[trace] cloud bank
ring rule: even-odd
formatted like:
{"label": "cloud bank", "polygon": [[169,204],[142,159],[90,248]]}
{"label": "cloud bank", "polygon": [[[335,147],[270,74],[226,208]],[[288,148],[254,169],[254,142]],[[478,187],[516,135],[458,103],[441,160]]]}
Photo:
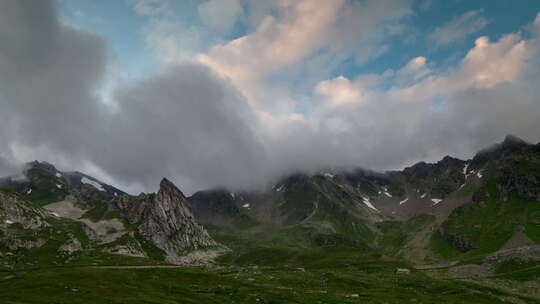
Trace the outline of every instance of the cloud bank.
{"label": "cloud bank", "polygon": [[[160,177],[166,176],[173,179],[187,192],[218,186],[240,189],[262,187],[285,174],[300,170],[311,172],[327,168],[363,167],[382,170],[398,168],[420,160],[435,160],[446,154],[470,158],[471,153],[512,133],[532,141],[540,141],[540,93],[537,85],[540,81],[538,64],[540,16],[530,24],[528,33],[508,33],[495,41],[481,36],[454,68],[439,68],[427,57],[417,54],[404,67],[379,74],[331,77],[329,66],[347,57],[361,62],[385,51],[387,44],[381,37],[392,37],[403,32],[400,21],[412,12],[409,1],[275,1],[271,8],[239,6],[220,20],[213,17],[222,1],[209,1],[200,8],[200,14],[211,22],[210,27],[231,27],[242,18],[254,28],[244,36],[218,43],[186,60],[185,54],[170,51],[161,71],[135,82],[119,82],[106,103],[100,94],[111,65],[110,52],[103,38],[60,22],[55,1],[2,0],[0,8],[0,174],[10,173],[17,163],[35,159],[48,160],[66,169],[80,169],[132,191],[154,190]],[[137,12],[159,18],[163,13],[162,1],[135,1]],[[300,93],[286,83],[291,75],[304,75],[308,92]],[[263,17],[256,23],[245,12],[256,12]],[[153,40],[179,49],[174,40]],[[155,37],[157,27],[145,34]],[[275,74],[283,75],[282,80],[276,82]]]}

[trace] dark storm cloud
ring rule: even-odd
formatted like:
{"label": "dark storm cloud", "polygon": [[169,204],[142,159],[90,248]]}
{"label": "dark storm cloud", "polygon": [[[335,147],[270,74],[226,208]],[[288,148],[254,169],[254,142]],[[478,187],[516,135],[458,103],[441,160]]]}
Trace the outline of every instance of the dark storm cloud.
{"label": "dark storm cloud", "polygon": [[83,155],[99,124],[100,112],[99,105],[94,94],[104,73],[106,58],[105,42],[100,38],[83,31],[59,24],[55,12],[54,1],[33,1],[29,0],[15,1],[2,0],[0,4],[0,100],[2,123],[4,149],[13,149],[13,146],[47,147],[70,157]]}
{"label": "dark storm cloud", "polygon": [[[183,64],[171,68],[158,75],[118,90],[115,99],[119,101],[119,110],[110,121],[108,138],[109,146],[103,147],[107,152],[94,157],[94,161],[107,169],[109,173],[129,182],[142,182],[147,185],[154,183],[163,175],[181,178],[183,186],[191,190],[201,185],[250,186],[261,181],[262,167],[265,162],[265,153],[254,131],[251,127],[254,123],[254,117],[246,103],[235,89],[204,66],[193,64]],[[255,180],[252,174],[258,174],[260,178]]]}
{"label": "dark storm cloud", "polygon": [[[178,179],[190,190],[203,186],[251,186],[263,179],[260,165],[264,160],[264,151],[251,127],[254,119],[244,100],[234,88],[207,68],[196,64],[179,65],[136,84],[119,88],[116,95],[118,107],[115,111],[102,104],[95,94],[105,73],[107,58],[105,42],[97,36],[58,23],[53,1],[22,1],[1,0],[0,5],[0,100],[3,152],[12,154],[17,150],[36,150],[27,154],[40,159],[48,159],[65,166],[79,169],[90,162],[122,184],[135,183],[143,188],[154,188],[161,177],[166,176]],[[260,178],[256,179],[245,172],[255,173]]]}

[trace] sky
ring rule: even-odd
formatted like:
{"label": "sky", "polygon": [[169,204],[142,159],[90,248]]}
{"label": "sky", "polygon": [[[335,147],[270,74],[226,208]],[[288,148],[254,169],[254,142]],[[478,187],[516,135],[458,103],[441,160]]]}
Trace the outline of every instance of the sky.
{"label": "sky", "polygon": [[540,141],[540,2],[535,0],[276,0],[260,1],[238,0],[41,0],[0,0],[0,176],[17,172],[25,162],[36,159],[50,162],[63,170],[80,170],[133,193],[155,190],[161,177],[171,178],[186,193],[220,186],[235,190],[258,189],[270,186],[278,179],[289,173],[364,168],[383,171],[402,168],[420,161],[436,161],[446,155],[469,159],[475,152],[512,134],[534,143]]}

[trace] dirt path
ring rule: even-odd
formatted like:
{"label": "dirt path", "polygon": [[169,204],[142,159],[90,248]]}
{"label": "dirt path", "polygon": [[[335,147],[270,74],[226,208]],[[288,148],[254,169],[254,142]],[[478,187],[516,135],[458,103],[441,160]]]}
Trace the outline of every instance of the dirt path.
{"label": "dirt path", "polygon": [[460,262],[458,261],[451,261],[453,262],[437,264],[421,265],[414,266],[415,269],[420,270],[429,270],[436,269],[449,268],[454,266],[458,264]]}
{"label": "dirt path", "polygon": [[186,266],[176,265],[131,265],[113,266],[102,265],[98,266],[82,266],[84,267],[88,267],[96,269],[170,269],[179,268],[183,268]]}

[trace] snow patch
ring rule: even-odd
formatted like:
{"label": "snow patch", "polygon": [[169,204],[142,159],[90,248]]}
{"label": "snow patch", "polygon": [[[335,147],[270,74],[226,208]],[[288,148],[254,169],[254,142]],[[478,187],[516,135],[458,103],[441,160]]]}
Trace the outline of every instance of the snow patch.
{"label": "snow patch", "polygon": [[476,175],[477,175],[478,178],[482,178],[483,177],[482,170],[478,171]]}
{"label": "snow patch", "polygon": [[463,169],[463,175],[467,175],[467,170],[469,166],[469,164],[465,164],[464,168]]}
{"label": "snow patch", "polygon": [[399,202],[399,205],[401,205],[407,202],[408,200],[408,198],[405,199]]}
{"label": "snow patch", "polygon": [[421,198],[425,198],[427,195],[427,193],[425,193],[421,195]]}
{"label": "snow patch", "polygon": [[432,198],[431,201],[433,202],[432,206],[434,206],[438,204],[443,200],[441,199],[436,199]]}
{"label": "snow patch", "polygon": [[284,190],[285,186],[283,185],[282,185],[275,190],[278,192],[280,192]]}
{"label": "snow patch", "polygon": [[11,225],[9,224],[14,224],[14,222],[10,220],[5,220],[5,224]]}
{"label": "snow patch", "polygon": [[32,189],[30,188],[31,189],[27,190],[26,194],[29,195],[32,193]]}
{"label": "snow patch", "polygon": [[464,183],[457,189],[460,190],[465,186],[465,183]]}
{"label": "snow patch", "polygon": [[243,208],[250,208],[250,204],[246,203],[247,204],[242,205]]}
{"label": "snow patch", "polygon": [[379,212],[379,210],[378,209],[374,207],[369,198],[365,197],[363,197],[363,203],[368,207],[371,209],[375,210],[375,211]]}
{"label": "snow patch", "polygon": [[59,214],[55,213],[56,212],[52,212],[52,215],[56,217],[60,217]]}
{"label": "snow patch", "polygon": [[58,189],[62,189],[62,185],[60,184],[56,184],[56,186]]}
{"label": "snow patch", "polygon": [[234,192],[230,192],[230,195],[234,201],[235,198],[235,193]]}
{"label": "snow patch", "polygon": [[334,178],[336,176],[334,174],[328,173],[327,173],[322,174],[326,177],[330,178]]}
{"label": "snow patch", "polygon": [[84,177],[81,179],[81,183],[86,184],[88,184],[92,186],[98,190],[104,192],[105,192],[105,190],[101,184],[93,180],[86,178],[88,177]]}
{"label": "snow patch", "polygon": [[116,192],[114,192],[114,196],[117,197],[118,195],[118,193]]}
{"label": "snow patch", "polygon": [[384,193],[386,196],[391,197],[393,196],[389,193],[387,188],[385,187],[383,187]]}
{"label": "snow patch", "polygon": [[62,176],[62,174],[58,172],[54,175],[58,178],[61,178]]}

